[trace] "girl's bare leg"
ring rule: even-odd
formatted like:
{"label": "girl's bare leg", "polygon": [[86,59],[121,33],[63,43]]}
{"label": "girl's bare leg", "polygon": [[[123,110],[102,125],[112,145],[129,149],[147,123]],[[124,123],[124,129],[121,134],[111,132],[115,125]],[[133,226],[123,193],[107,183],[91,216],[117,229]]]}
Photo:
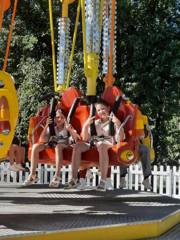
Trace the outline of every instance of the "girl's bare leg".
{"label": "girl's bare leg", "polygon": [[15,151],[15,160],[16,164],[20,164],[24,163],[25,159],[25,148],[17,145],[14,145]]}
{"label": "girl's bare leg", "polygon": [[106,180],[107,176],[108,169],[109,165],[109,162],[108,149],[112,147],[111,146],[105,143],[101,142],[97,144],[97,149],[99,153],[99,166],[101,174],[101,178],[102,180]]}
{"label": "girl's bare leg", "polygon": [[40,144],[36,143],[38,144],[34,144],[32,148],[31,159],[30,175],[28,176],[35,176],[36,174],[36,170],[39,159],[39,153],[43,150],[45,149],[45,145],[44,144]]}
{"label": "girl's bare leg", "polygon": [[16,157],[15,154],[16,150],[15,146],[16,148],[16,145],[12,144],[10,147],[8,155],[9,155],[10,166],[11,165],[13,165]]}
{"label": "girl's bare leg", "polygon": [[20,152],[20,158],[19,161],[20,159],[20,164],[26,163],[25,162],[25,147],[20,146],[19,150]]}
{"label": "girl's bare leg", "polygon": [[81,154],[89,149],[89,145],[87,143],[81,142],[79,142],[75,144],[73,148],[72,159],[72,165],[71,163],[72,169],[72,177],[73,179],[77,179],[78,171],[78,170],[80,166],[81,158]]}
{"label": "girl's bare leg", "polygon": [[60,177],[60,172],[62,164],[63,156],[63,149],[68,146],[64,145],[66,144],[58,144],[55,148],[55,155],[56,169],[54,177]]}

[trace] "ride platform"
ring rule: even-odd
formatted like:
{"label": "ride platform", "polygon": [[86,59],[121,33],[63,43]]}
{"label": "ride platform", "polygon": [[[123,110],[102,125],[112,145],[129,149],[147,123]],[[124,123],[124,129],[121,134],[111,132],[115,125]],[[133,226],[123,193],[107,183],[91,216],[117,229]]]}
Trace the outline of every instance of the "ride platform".
{"label": "ride platform", "polygon": [[[102,192],[91,190],[82,191],[74,190],[64,190],[63,188],[51,189],[46,185],[35,185],[27,187],[23,187],[19,185],[10,185],[4,184],[0,186],[0,239],[19,239],[34,240],[39,239],[43,240],[52,239],[54,240],[59,239],[78,240],[85,239],[89,240],[124,239],[141,239],[157,237],[166,232],[174,226],[180,223],[180,200],[160,195],[150,192],[143,192],[128,190],[117,189],[112,191]],[[176,235],[180,233],[179,226],[176,230]]]}

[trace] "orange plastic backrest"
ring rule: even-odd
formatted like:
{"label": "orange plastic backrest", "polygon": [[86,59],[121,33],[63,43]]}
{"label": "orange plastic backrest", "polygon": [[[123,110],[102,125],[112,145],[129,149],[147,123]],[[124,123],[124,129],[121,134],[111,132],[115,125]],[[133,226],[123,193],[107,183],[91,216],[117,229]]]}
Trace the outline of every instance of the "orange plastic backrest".
{"label": "orange plastic backrest", "polygon": [[[39,137],[43,129],[43,126],[45,126],[46,122],[49,112],[49,105],[42,107],[37,111],[36,115],[30,118],[29,124],[29,128],[28,133],[29,139],[31,143],[36,143],[37,141],[38,143]],[[38,124],[40,124],[39,127],[38,126],[37,128]]]}
{"label": "orange plastic backrest", "polygon": [[123,93],[122,93],[121,89],[115,86],[110,87],[110,86],[106,88],[105,87],[104,93],[103,91],[102,97],[110,106],[111,107],[112,107],[115,101],[117,96],[122,96]]}
{"label": "orange plastic backrest", "polygon": [[8,8],[10,7],[10,0],[1,0],[2,3],[1,3],[3,7],[4,12],[5,11],[9,9]]}
{"label": "orange plastic backrest", "polygon": [[136,105],[135,105],[131,103],[126,103],[124,106],[125,110],[125,114],[124,119],[125,120],[129,115],[132,116],[126,123],[124,127],[125,132],[126,136],[126,138],[127,142],[129,138],[133,136],[135,126],[136,110],[137,109]]}
{"label": "orange plastic backrest", "polygon": [[4,12],[7,11],[10,6],[10,0],[0,0],[0,30],[1,32],[2,24],[3,20]]}
{"label": "orange plastic backrest", "polygon": [[59,107],[62,109],[65,114],[66,116],[69,111],[74,101],[77,97],[81,97],[81,93],[80,92],[77,88],[73,87],[71,87],[69,88],[63,92],[61,100],[61,103]]}
{"label": "orange plastic backrest", "polygon": [[79,134],[80,134],[83,126],[85,122],[89,116],[89,107],[86,105],[81,105],[81,104],[77,107],[72,119],[72,124],[75,129],[76,129]]}

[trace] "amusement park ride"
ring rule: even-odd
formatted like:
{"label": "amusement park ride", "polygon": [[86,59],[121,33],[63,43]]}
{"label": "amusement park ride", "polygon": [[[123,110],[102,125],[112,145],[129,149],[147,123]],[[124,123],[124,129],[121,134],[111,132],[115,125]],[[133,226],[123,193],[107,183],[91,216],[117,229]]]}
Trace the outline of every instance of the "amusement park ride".
{"label": "amusement park ride", "polygon": [[[152,145],[152,138],[148,127],[148,117],[142,114],[138,106],[125,98],[121,89],[114,86],[116,70],[116,0],[78,0],[77,13],[73,37],[71,53],[69,55],[70,37],[70,21],[68,15],[68,7],[76,0],[66,0],[62,1],[62,16],[59,20],[59,32],[57,60],[57,68],[56,63],[54,36],[52,1],[49,0],[49,9],[51,36],[54,85],[55,92],[59,92],[62,96],[57,105],[54,98],[51,103],[38,111],[36,115],[30,118],[29,129],[29,147],[28,156],[30,160],[32,145],[37,142],[49,115],[53,116],[56,107],[60,107],[66,115],[68,121],[80,134],[83,124],[90,114],[94,114],[94,103],[96,100],[96,83],[99,73],[99,65],[102,64],[102,73],[104,77],[105,87],[101,97],[108,102],[111,107],[112,111],[121,121],[125,131],[126,139],[114,145],[109,151],[110,165],[129,165],[138,161],[138,152],[139,140],[145,133],[144,143],[150,149],[152,161],[154,158],[154,151]],[[3,159],[7,154],[9,148],[12,141],[18,117],[18,103],[15,89],[12,78],[9,74],[5,72],[5,66],[0,72],[0,159]],[[87,82],[86,102],[80,91],[73,86],[69,87],[71,70],[80,15],[81,11],[82,22],[84,66],[84,71]],[[87,167],[97,165],[98,161],[98,152],[92,145],[92,148],[82,155],[82,167]],[[40,153],[40,163],[50,163],[54,164],[54,151],[51,147]],[[10,5],[10,1],[6,0],[2,0],[3,4],[0,7],[0,30],[2,25],[3,15]],[[71,160],[72,148],[64,149],[63,156],[64,164],[69,164]],[[113,126],[110,120],[110,134],[113,135]],[[91,137],[93,142],[94,133],[92,124],[91,131]],[[102,63],[100,63],[100,52],[102,52]],[[16,5],[13,10],[15,14]],[[12,26],[14,21],[12,17]]]}

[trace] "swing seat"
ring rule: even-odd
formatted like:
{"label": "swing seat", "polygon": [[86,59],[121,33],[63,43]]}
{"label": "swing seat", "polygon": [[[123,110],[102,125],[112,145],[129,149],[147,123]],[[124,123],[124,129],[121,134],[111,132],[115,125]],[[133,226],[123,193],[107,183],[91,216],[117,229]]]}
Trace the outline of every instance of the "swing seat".
{"label": "swing seat", "polygon": [[[122,99],[120,106],[118,107],[116,115],[123,122],[128,116],[129,118],[124,127],[126,139],[110,148],[108,153],[110,161],[109,162],[110,165],[121,165],[128,166],[138,160],[138,154],[139,138],[143,133],[142,125],[139,129],[140,113],[138,106],[128,101]],[[89,116],[89,107],[83,103],[79,103],[73,115],[71,123],[72,125],[77,131],[80,135],[83,124]],[[62,96],[60,107],[67,116],[73,102],[76,97],[80,97],[80,94],[77,89],[71,88],[66,90]],[[94,146],[86,152],[82,154],[81,169],[89,167],[97,166],[99,161],[99,155],[97,150]],[[37,128],[37,124],[40,122],[45,123],[48,116],[48,110],[49,106],[43,109],[40,116],[33,117],[29,120],[34,123],[34,130],[36,127],[36,131],[34,131],[34,142],[30,144],[29,149],[29,158],[30,160],[32,144],[38,142],[39,137],[41,132],[43,128]],[[111,107],[112,107],[114,103],[117,96],[122,95],[122,91],[116,87],[109,87],[103,92],[102,98],[108,102]],[[55,154],[53,148],[47,148],[40,153],[39,163],[55,164]],[[72,149],[72,145],[63,150],[63,165],[67,165],[71,163]],[[46,116],[44,120],[42,120],[43,116]]]}

